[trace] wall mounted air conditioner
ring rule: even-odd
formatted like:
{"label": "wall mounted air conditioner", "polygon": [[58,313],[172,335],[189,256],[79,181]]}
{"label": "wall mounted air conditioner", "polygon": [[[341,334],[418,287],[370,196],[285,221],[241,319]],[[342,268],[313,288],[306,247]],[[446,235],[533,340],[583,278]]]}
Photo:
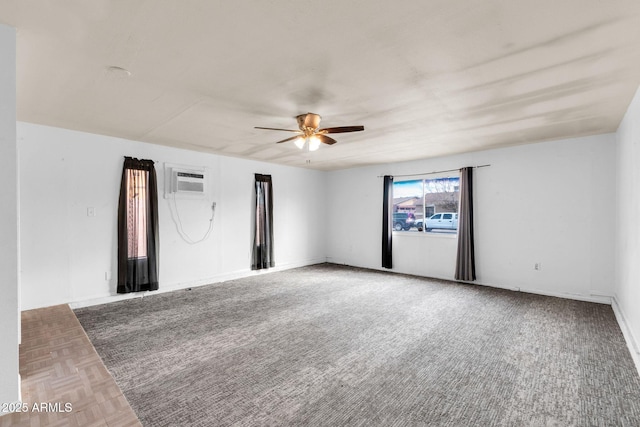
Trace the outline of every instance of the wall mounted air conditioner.
{"label": "wall mounted air conditioner", "polygon": [[205,168],[193,167],[165,164],[165,198],[171,197],[180,198],[205,198],[207,193],[207,172]]}
{"label": "wall mounted air conditioner", "polygon": [[174,170],[172,172],[172,192],[177,193],[200,194],[205,192],[205,177],[204,173],[189,171]]}

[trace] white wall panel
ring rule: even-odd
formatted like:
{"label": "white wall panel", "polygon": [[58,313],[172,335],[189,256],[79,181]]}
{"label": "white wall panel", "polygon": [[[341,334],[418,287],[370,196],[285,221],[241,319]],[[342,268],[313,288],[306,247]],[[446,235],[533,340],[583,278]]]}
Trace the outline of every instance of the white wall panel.
{"label": "white wall panel", "polygon": [[[491,164],[474,171],[476,246],[478,283],[499,287],[514,288],[546,294],[604,301],[613,294],[614,236],[615,225],[602,219],[615,211],[615,134],[604,135],[549,142],[426,160],[338,171],[329,175],[327,192],[329,204],[327,257],[330,261],[377,269],[381,267],[381,235],[382,175],[401,175],[455,169],[466,166]],[[447,279],[454,278],[456,238],[428,235],[410,235],[394,232],[393,245],[394,271]],[[534,263],[542,263],[542,270],[535,271]]]}
{"label": "white wall panel", "polygon": [[616,238],[616,299],[617,307],[624,320],[623,328],[630,345],[637,366],[640,372],[640,89],[639,89],[618,129],[617,182],[618,196],[616,224],[617,228]]}
{"label": "white wall panel", "polygon": [[[115,293],[117,272],[117,207],[123,157],[128,156],[155,160],[158,178],[160,239],[160,289],[167,290],[205,284],[254,273],[250,271],[252,198],[254,173],[272,174],[274,184],[274,217],[276,270],[325,261],[325,237],[323,216],[325,201],[325,173],[165,147],[121,139],[19,122],[22,189],[22,212],[23,300],[25,309],[72,302],[107,301]],[[174,200],[164,198],[164,162],[207,167],[211,194],[202,200]],[[172,217],[177,206],[184,230],[194,241],[207,232],[213,200],[216,204],[213,232],[203,243],[190,244],[181,238]],[[94,208],[96,216],[88,216],[86,208]]]}

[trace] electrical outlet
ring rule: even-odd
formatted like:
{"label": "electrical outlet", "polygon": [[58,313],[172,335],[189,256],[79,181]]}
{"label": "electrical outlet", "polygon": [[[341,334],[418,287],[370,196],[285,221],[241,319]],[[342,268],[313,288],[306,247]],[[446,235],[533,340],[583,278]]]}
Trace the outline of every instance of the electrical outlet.
{"label": "electrical outlet", "polygon": [[534,270],[541,270],[541,263],[538,262],[534,264]]}

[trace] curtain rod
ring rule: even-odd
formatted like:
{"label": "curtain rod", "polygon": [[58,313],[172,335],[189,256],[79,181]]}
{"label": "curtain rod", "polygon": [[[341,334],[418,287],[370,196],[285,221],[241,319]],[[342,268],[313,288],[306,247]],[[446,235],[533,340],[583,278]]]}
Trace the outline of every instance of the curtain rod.
{"label": "curtain rod", "polygon": [[[458,168],[456,169],[445,170],[420,173],[412,174],[392,175],[390,176],[397,177],[404,177],[419,176],[435,174],[458,171],[462,168]],[[480,168],[492,166],[490,164],[486,164],[484,165],[472,166],[472,168]],[[380,178],[384,177],[383,175],[379,175],[378,178]]]}

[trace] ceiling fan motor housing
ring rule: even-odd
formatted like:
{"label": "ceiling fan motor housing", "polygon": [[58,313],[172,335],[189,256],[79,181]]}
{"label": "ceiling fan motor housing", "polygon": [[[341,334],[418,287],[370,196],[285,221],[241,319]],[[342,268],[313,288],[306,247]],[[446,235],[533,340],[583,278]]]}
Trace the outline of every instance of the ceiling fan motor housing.
{"label": "ceiling fan motor housing", "polygon": [[313,131],[317,130],[320,124],[321,116],[317,114],[311,113],[297,115],[296,120],[297,118],[299,128],[304,132]]}

